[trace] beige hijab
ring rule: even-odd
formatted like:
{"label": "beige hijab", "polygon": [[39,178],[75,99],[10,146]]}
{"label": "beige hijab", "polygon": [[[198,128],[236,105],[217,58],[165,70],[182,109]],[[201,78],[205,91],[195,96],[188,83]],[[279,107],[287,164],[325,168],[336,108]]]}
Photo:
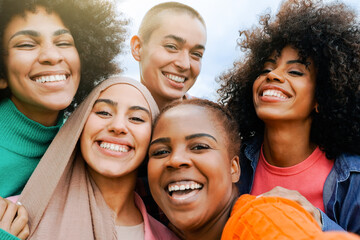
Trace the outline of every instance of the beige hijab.
{"label": "beige hijab", "polygon": [[27,210],[29,215],[30,235],[29,239],[75,239],[79,240],[104,239],[116,239],[115,226],[113,212],[106,204],[102,196],[100,191],[88,175],[77,144],[85,123],[92,109],[94,103],[98,98],[101,92],[113,85],[118,84],[128,84],[138,89],[144,96],[150,108],[153,121],[158,112],[158,108],[150,93],[145,87],[135,80],[123,77],[112,77],[102,83],[94,89],[82,104],[71,115],[54,139],[35,170],[25,187],[19,199]]}

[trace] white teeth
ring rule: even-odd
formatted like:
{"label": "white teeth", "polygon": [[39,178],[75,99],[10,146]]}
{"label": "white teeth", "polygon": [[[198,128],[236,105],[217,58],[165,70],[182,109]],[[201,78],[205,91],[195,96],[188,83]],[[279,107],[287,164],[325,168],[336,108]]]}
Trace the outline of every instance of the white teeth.
{"label": "white teeth", "polygon": [[192,189],[190,190],[201,189],[202,187],[202,185],[197,183],[192,183],[190,184],[169,184],[168,186],[168,190],[169,192],[178,191],[182,191]]}
{"label": "white teeth", "polygon": [[100,145],[101,148],[107,149],[112,151],[121,152],[127,152],[129,151],[128,147],[124,147],[126,146],[110,143],[102,142]]}
{"label": "white teeth", "polygon": [[184,77],[180,77],[175,75],[170,74],[166,74],[166,77],[176,82],[182,83],[186,80],[185,79]]}
{"label": "white teeth", "polygon": [[286,99],[287,98],[281,91],[275,90],[267,90],[263,91],[263,92],[262,96],[270,96],[277,97],[282,99]]}
{"label": "white teeth", "polygon": [[49,82],[64,81],[66,80],[66,75],[49,75],[45,76],[42,76],[38,78],[37,77],[35,81],[39,83]]}

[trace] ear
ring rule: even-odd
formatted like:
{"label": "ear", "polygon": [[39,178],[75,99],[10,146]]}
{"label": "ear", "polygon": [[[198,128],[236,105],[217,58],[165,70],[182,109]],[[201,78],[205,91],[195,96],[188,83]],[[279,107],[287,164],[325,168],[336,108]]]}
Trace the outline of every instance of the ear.
{"label": "ear", "polygon": [[238,156],[234,156],[231,161],[231,170],[232,182],[235,183],[239,181],[240,177],[240,169],[239,158]]}
{"label": "ear", "polygon": [[319,113],[319,110],[318,109],[319,105],[316,101],[315,106],[314,108],[316,113]]}
{"label": "ear", "polygon": [[0,78],[0,89],[4,89],[8,87],[8,84],[6,80],[2,78]]}
{"label": "ear", "polygon": [[132,55],[136,61],[140,61],[141,59],[140,54],[140,50],[142,46],[141,45],[141,40],[139,36],[135,35],[131,38],[130,44],[131,46],[131,51]]}

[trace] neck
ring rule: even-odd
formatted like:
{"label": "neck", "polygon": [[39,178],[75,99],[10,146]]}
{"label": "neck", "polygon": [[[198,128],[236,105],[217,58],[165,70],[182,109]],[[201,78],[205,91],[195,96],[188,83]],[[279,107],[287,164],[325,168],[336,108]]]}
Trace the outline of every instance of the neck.
{"label": "neck", "polygon": [[271,124],[265,124],[264,139],[263,152],[266,160],[269,164],[280,167],[289,167],[297,164],[303,161],[315,150],[316,146],[314,143],[310,142],[310,137],[311,121],[305,123],[297,123]]}
{"label": "neck", "polygon": [[22,113],[28,118],[43,125],[44,126],[54,126],[57,124],[58,116],[60,111],[56,110],[52,111],[48,110],[40,109],[36,107],[23,106],[17,99],[12,97],[11,99],[14,104],[18,110]]}
{"label": "neck", "polygon": [[232,208],[236,201],[238,197],[238,193],[235,186],[233,188],[232,194],[226,206],[225,207],[216,218],[210,220],[206,225],[199,229],[187,231],[184,231],[180,234],[182,234],[184,239],[189,240],[220,240],[221,238],[222,232],[228,219],[229,219]]}
{"label": "neck", "polygon": [[[168,104],[176,100],[179,100],[180,98],[179,99],[170,99],[163,96],[159,95],[154,92],[153,92],[147,87],[145,82],[142,80],[141,79],[141,83],[146,86],[151,93],[160,111]],[[184,99],[184,97],[181,98],[182,99]]]}
{"label": "neck", "polygon": [[102,175],[94,174],[94,171],[89,168],[89,171],[91,176],[101,192],[104,199],[107,205],[112,209],[115,214],[115,224],[125,226],[131,226],[139,224],[143,221],[142,216],[139,210],[136,206],[134,196],[134,191],[136,182],[137,174],[136,172],[131,173],[126,175],[119,178],[109,178]]}

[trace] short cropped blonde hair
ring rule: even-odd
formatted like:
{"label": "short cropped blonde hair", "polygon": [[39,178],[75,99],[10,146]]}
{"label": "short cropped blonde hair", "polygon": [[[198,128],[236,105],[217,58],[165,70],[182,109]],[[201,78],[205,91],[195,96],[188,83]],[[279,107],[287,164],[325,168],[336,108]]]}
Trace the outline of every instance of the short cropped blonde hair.
{"label": "short cropped blonde hair", "polygon": [[161,24],[160,19],[161,13],[167,12],[171,12],[179,14],[187,14],[193,17],[198,19],[204,26],[206,30],[205,22],[201,15],[197,11],[191,7],[187,5],[181,3],[175,2],[166,2],[154,6],[146,13],[140,25],[139,29],[138,34],[142,39],[146,43],[150,38],[153,31]]}

